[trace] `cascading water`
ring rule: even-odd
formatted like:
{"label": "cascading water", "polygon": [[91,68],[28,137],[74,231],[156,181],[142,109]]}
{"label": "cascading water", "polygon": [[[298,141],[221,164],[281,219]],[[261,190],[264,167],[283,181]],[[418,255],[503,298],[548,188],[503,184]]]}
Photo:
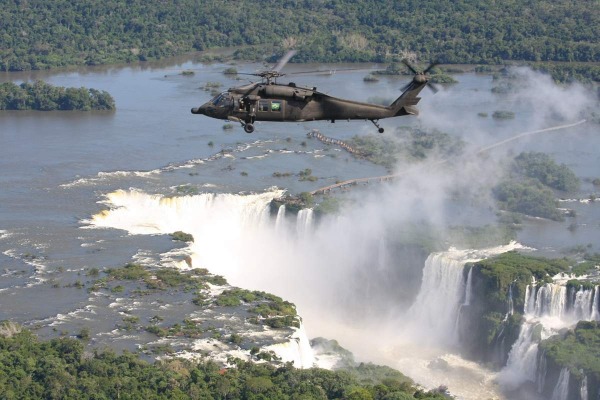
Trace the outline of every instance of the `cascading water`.
{"label": "cascading water", "polygon": [[310,368],[314,366],[315,358],[303,325],[301,327],[295,330],[288,342],[272,345],[267,347],[266,350],[272,350],[285,362],[292,362],[296,368]]}
{"label": "cascading water", "polygon": [[[391,302],[367,304],[373,313],[359,314],[375,293],[386,301],[385,295],[369,289],[369,279],[389,277],[389,268],[399,262],[390,256],[386,240],[386,220],[373,219],[357,230],[357,220],[364,221],[364,213],[325,218],[315,227],[312,222],[313,210],[301,210],[294,224],[288,211],[284,221],[282,208],[278,210],[280,223],[270,217],[268,204],[282,194],[276,191],[246,196],[226,194],[166,198],[134,191],[119,191],[106,196],[111,209],[93,217],[90,225],[123,229],[133,234],[166,234],[180,230],[193,235],[194,241],[186,251],[191,252],[192,267],[205,267],[212,273],[223,275],[232,285],[250,289],[265,290],[282,296],[297,304],[310,329],[320,330],[321,335],[338,338],[341,334],[347,341],[354,331],[358,336],[350,350],[369,360],[378,360],[400,369],[431,388],[446,384],[463,399],[495,397],[496,389],[492,382],[493,374],[475,363],[466,361],[437,347],[455,334],[456,310],[467,298],[464,264],[521,247],[516,244],[481,251],[457,250],[431,255],[417,301],[411,306],[415,315],[422,311],[421,320],[413,324],[414,330],[399,338],[398,326],[393,325],[382,316]],[[309,365],[310,361],[304,341],[291,338],[288,343],[275,346],[273,350],[299,365]],[[444,356],[454,372],[434,371],[427,366],[439,356]],[[450,316],[438,325],[440,329],[433,332],[424,321],[448,316],[445,311],[438,309],[440,304],[448,307]],[[421,348],[422,339],[431,333],[440,335],[438,339],[431,337],[432,348]],[[402,352],[402,358],[394,352],[406,343],[416,354]],[[386,340],[369,341],[375,326]],[[434,295],[444,286],[452,298]],[[449,266],[437,280],[432,278],[443,265]],[[447,279],[453,276],[454,284],[448,284]]]}
{"label": "cascading water", "polygon": [[303,209],[298,212],[297,219],[297,233],[299,238],[303,238],[307,236],[311,230],[312,225],[313,221],[313,210],[309,208]]}
{"label": "cascading water", "polygon": [[[110,227],[124,229],[133,234],[168,234],[177,231],[183,231],[192,235],[194,240],[190,245],[192,267],[206,267],[213,273],[223,275],[230,283],[240,286],[247,283],[244,270],[248,265],[267,263],[272,252],[268,250],[277,240],[281,247],[288,243],[278,230],[286,229],[284,221],[285,207],[281,205],[274,225],[269,215],[269,205],[272,200],[281,196],[283,192],[278,190],[252,195],[214,194],[202,194],[193,196],[167,197],[146,194],[141,192],[120,190],[107,195],[107,202],[112,206],[111,210],[95,215],[89,223],[97,227]],[[274,345],[272,349],[285,361],[292,361],[297,367],[311,367],[314,361],[303,325],[289,339],[289,343]],[[312,218],[312,210],[303,210],[297,229],[306,235],[311,228]],[[186,263],[181,263],[180,267],[187,267]]]}
{"label": "cascading water", "polygon": [[552,394],[551,400],[567,400],[569,392],[569,385],[570,373],[568,368],[563,368],[560,373],[560,375],[556,385]]}
{"label": "cascading water", "polygon": [[[534,281],[526,287],[524,303],[524,321],[521,327],[519,337],[510,351],[508,360],[499,377],[499,381],[508,389],[513,389],[528,381],[536,383],[538,392],[542,392],[545,382],[546,368],[544,355],[538,356],[538,343],[556,334],[562,329],[571,327],[581,320],[591,320],[598,319],[597,311],[597,294],[600,289],[597,285],[594,289],[577,288],[567,288],[564,276],[557,275],[554,282],[539,285]],[[567,380],[561,373],[561,378]]]}
{"label": "cascading water", "polygon": [[508,301],[508,309],[506,317],[505,315],[505,321],[508,317],[509,316],[514,314],[514,309],[513,290],[513,284],[511,284],[510,286],[509,284]]}
{"label": "cascading water", "polygon": [[600,286],[596,286],[594,291],[594,295],[592,303],[592,308],[591,319],[594,320],[600,320],[600,313],[599,309],[600,305]]}
{"label": "cascading water", "polygon": [[425,262],[421,287],[416,299],[409,310],[408,315],[414,330],[423,338],[423,332],[428,332],[427,339],[437,344],[452,346],[458,344],[458,336],[457,325],[460,307],[471,302],[472,281],[468,281],[472,271],[469,272],[465,283],[464,270],[465,264],[469,262],[475,262],[488,257],[518,248],[522,248],[522,246],[512,241],[509,245],[479,250],[460,250],[452,249],[446,252],[431,254]]}
{"label": "cascading water", "polygon": [[441,343],[447,345],[455,345],[457,341],[455,327],[462,296],[464,292],[464,284],[463,271],[465,262],[460,256],[449,253],[434,253],[427,258],[423,272],[423,277],[421,289],[413,305],[408,312],[411,319],[420,332],[429,332],[430,336],[434,343]]}
{"label": "cascading water", "polygon": [[539,356],[538,367],[536,373],[537,393],[542,393],[545,383],[547,371],[547,361],[545,351],[543,351]]}
{"label": "cascading water", "polygon": [[588,400],[589,396],[588,391],[588,379],[586,375],[584,375],[584,377],[582,380],[580,390],[580,399],[583,400]]}
{"label": "cascading water", "polygon": [[286,209],[285,205],[281,205],[278,209],[278,210],[275,223],[275,230],[278,232],[282,232],[285,228],[285,221]]}
{"label": "cascading water", "polygon": [[499,380],[503,387],[510,390],[515,389],[525,382],[529,381],[533,382],[536,381],[539,337],[541,334],[541,325],[530,323],[524,323],[520,329],[519,337],[510,350],[506,367],[500,373]]}
{"label": "cascading water", "polygon": [[467,278],[466,286],[465,299],[463,305],[468,307],[471,303],[472,299],[472,280],[473,268],[470,268],[469,271]]}
{"label": "cascading water", "polygon": [[531,317],[544,319],[545,324],[553,328],[558,329],[568,327],[581,320],[600,320],[600,315],[598,315],[598,297],[599,287],[589,288],[569,288],[563,284],[559,283],[548,283],[541,286],[529,285],[526,290],[525,307],[525,315]]}

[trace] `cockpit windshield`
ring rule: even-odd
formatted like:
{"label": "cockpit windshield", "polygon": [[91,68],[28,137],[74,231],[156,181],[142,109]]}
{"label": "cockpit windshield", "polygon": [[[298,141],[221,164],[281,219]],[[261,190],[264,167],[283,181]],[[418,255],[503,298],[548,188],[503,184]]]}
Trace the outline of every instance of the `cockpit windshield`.
{"label": "cockpit windshield", "polygon": [[227,92],[222,92],[211,101],[212,104],[219,107],[227,106],[230,102],[230,100],[229,96]]}

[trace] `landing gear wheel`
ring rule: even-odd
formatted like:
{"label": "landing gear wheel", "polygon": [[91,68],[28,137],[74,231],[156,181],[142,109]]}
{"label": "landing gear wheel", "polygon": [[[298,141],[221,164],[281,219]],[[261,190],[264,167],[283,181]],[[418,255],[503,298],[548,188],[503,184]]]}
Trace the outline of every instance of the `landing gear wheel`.
{"label": "landing gear wheel", "polygon": [[383,129],[378,123],[378,120],[373,119],[369,120],[378,128],[378,132],[381,133],[385,132],[384,131],[384,127]]}
{"label": "landing gear wheel", "polygon": [[246,133],[252,133],[254,132],[254,128],[253,124],[249,123],[248,123],[244,125],[244,129]]}

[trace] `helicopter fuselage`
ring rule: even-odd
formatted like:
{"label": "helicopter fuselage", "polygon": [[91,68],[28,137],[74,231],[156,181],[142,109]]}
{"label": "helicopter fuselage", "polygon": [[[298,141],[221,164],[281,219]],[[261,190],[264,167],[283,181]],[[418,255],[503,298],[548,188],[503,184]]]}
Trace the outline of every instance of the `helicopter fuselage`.
{"label": "helicopter fuselage", "polygon": [[248,133],[254,130],[252,124],[256,121],[271,121],[275,122],[328,120],[334,122],[338,120],[370,120],[382,131],[376,121],[380,119],[403,115],[418,114],[415,106],[420,99],[417,95],[427,82],[412,81],[406,91],[393,103],[389,106],[385,106],[338,98],[320,92],[315,88],[300,87],[293,83],[279,84],[271,82],[255,83],[230,89],[220,94],[201,106],[192,109],[192,113],[205,115],[214,118],[240,122]]}

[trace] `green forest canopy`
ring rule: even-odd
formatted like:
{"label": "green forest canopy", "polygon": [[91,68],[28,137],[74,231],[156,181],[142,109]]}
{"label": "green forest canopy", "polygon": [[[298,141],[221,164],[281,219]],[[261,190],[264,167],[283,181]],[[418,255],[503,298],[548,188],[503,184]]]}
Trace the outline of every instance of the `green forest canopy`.
{"label": "green forest canopy", "polygon": [[259,3],[245,0],[226,2],[215,0],[180,0],[173,2],[153,0],[109,0],[101,2],[85,0],[75,2],[64,0],[7,0],[0,9],[0,70],[22,70],[51,68],[68,65],[91,65],[154,59],[217,47],[257,45],[266,46],[268,50],[294,47],[300,50],[294,61],[300,62],[373,61],[389,61],[408,52],[415,52],[424,59],[437,59],[444,63],[497,63],[508,60],[540,61],[595,62],[600,61],[600,17],[597,0],[582,0],[575,3],[567,0],[484,1],[470,2],[462,0],[377,1],[373,0],[285,1],[266,0]]}
{"label": "green forest canopy", "polygon": [[0,110],[39,110],[43,111],[62,110],[76,110],[80,111],[101,110],[115,110],[115,101],[108,92],[94,89],[80,88],[67,88],[53,85],[40,81],[31,83],[26,82],[19,85],[10,82],[0,83]]}
{"label": "green forest canopy", "polygon": [[197,363],[175,359],[151,364],[130,353],[118,355],[111,351],[97,352],[92,355],[85,355],[83,344],[79,340],[64,338],[41,342],[30,332],[17,329],[6,329],[11,323],[3,322],[0,326],[9,335],[0,335],[0,392],[3,399],[149,399],[363,399],[447,399],[443,391],[425,392],[412,386],[403,375],[386,367],[362,364],[347,371],[331,371],[315,368],[305,370],[295,369],[289,363],[277,368],[271,365],[233,360],[235,367],[226,369],[210,361]]}

